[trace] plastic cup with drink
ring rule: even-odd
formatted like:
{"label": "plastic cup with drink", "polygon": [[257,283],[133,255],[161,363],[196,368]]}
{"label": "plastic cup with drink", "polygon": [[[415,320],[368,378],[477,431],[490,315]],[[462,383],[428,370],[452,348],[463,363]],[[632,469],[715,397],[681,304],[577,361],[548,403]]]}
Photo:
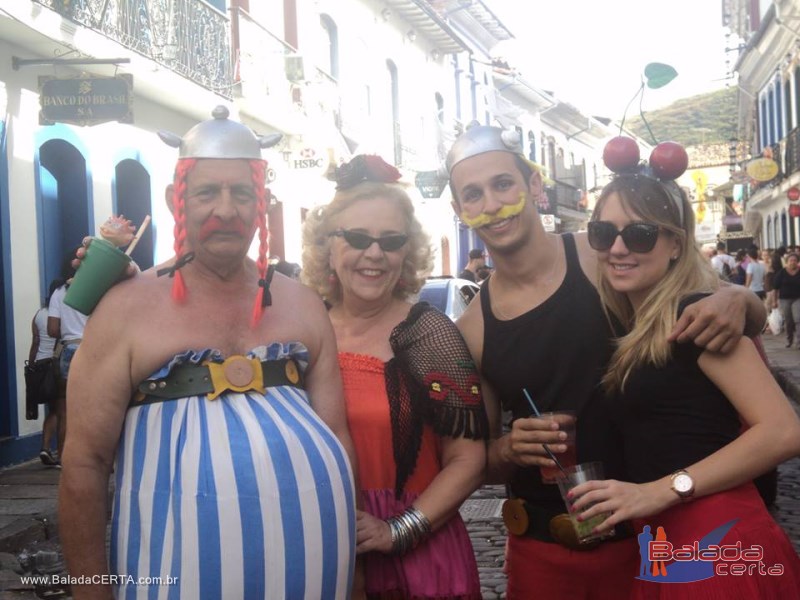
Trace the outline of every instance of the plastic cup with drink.
{"label": "plastic cup with drink", "polygon": [[[579,543],[588,544],[614,535],[614,529],[600,534],[594,533],[593,529],[599,525],[609,517],[611,513],[601,513],[581,522],[577,520],[578,513],[573,512],[572,505],[575,499],[568,499],[567,495],[573,488],[588,481],[604,479],[603,466],[601,462],[587,462],[564,468],[564,473],[560,473],[557,480],[560,492],[565,504]],[[592,507],[587,505],[584,510]]]}
{"label": "plastic cup with drink", "polygon": [[[559,427],[559,431],[563,431],[567,434],[567,438],[557,443],[566,445],[566,452],[556,454],[558,462],[564,468],[573,466],[577,463],[576,440],[576,427],[577,419],[575,411],[569,410],[564,410],[560,411],[547,412],[539,414],[540,418],[556,422]],[[541,466],[540,473],[542,482],[546,484],[556,484],[561,469],[557,466]]]}
{"label": "plastic cup with drink", "polygon": [[[130,256],[151,218],[147,216],[135,237],[127,228],[119,225],[120,217],[113,217],[100,228],[103,238],[92,238],[81,264],[67,290],[64,301],[68,305],[82,313],[88,315],[92,312],[104,294],[115,284],[131,262]],[[123,252],[116,246],[128,244],[127,252]]]}

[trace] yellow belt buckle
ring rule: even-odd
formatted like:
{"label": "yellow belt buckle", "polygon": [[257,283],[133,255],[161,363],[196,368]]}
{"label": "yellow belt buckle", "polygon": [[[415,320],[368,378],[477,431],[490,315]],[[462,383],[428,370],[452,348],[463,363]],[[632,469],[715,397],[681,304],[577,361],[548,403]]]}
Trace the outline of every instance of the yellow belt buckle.
{"label": "yellow belt buckle", "polygon": [[238,392],[253,390],[261,393],[265,393],[262,367],[258,358],[249,358],[239,355],[229,357],[222,363],[206,362],[214,390],[206,395],[209,400],[213,400],[227,390]]}

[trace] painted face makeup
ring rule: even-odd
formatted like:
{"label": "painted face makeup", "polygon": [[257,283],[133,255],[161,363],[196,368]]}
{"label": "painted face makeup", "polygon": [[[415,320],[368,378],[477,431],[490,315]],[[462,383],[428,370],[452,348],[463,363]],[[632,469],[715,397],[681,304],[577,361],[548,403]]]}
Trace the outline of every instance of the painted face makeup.
{"label": "painted face makeup", "polygon": [[520,193],[518,202],[512,205],[505,205],[493,215],[487,215],[485,212],[473,218],[468,217],[462,212],[460,216],[461,221],[472,229],[477,229],[490,224],[516,216],[521,213],[525,205],[526,197],[524,193]]}
{"label": "painted face makeup", "polygon": [[212,235],[216,233],[233,233],[245,237],[251,233],[252,227],[248,227],[241,219],[237,219],[227,222],[222,221],[218,216],[212,216],[204,222],[199,232],[199,237],[200,241],[205,241]]}

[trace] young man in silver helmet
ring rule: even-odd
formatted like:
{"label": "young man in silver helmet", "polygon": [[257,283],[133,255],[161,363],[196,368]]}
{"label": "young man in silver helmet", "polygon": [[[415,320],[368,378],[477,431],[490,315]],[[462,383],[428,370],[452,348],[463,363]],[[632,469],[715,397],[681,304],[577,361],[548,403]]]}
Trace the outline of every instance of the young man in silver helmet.
{"label": "young man in silver helmet", "polygon": [[[175,259],[113,287],[93,312],[71,369],[68,392],[70,417],[60,491],[60,526],[69,573],[91,584],[72,586],[76,599],[168,593],[184,598],[346,598],[350,593],[353,575],[355,531],[354,481],[348,461],[354,456],[346,422],[333,332],[321,300],[308,288],[267,268],[265,167],[260,150],[277,140],[259,137],[242,124],[228,119],[228,110],[218,106],[211,119],[198,124],[182,138],[162,132],[162,140],[180,149],[174,182],[166,190],[166,200],[175,219]],[[115,489],[108,565],[105,547],[108,479],[114,463]],[[261,243],[257,262],[246,256],[256,232]]]}
{"label": "young man in silver helmet", "polygon": [[[620,478],[619,461],[603,411],[598,384],[612,352],[613,328],[603,311],[596,288],[596,258],[584,233],[559,235],[545,232],[535,206],[545,192],[539,169],[525,158],[518,133],[487,126],[474,126],[457,139],[447,157],[453,209],[463,222],[476,231],[493,258],[494,272],[458,323],[484,379],[484,395],[494,435],[489,450],[489,482],[506,483],[511,500],[504,510],[517,534],[509,534],[506,561],[508,598],[577,598],[599,600],[623,598],[637,573],[638,548],[631,530],[619,527],[614,538],[589,547],[575,543],[557,486],[543,483],[538,468],[555,466],[543,446],[547,445],[556,455],[564,455],[566,434],[550,421],[534,418],[526,390],[540,412],[567,409],[577,411],[577,461],[602,460],[608,478]],[[755,294],[731,287],[689,307],[674,328],[673,339],[725,352],[742,333],[747,315],[748,331],[757,333],[766,315]],[[501,410],[512,413],[510,431],[502,431]]]}

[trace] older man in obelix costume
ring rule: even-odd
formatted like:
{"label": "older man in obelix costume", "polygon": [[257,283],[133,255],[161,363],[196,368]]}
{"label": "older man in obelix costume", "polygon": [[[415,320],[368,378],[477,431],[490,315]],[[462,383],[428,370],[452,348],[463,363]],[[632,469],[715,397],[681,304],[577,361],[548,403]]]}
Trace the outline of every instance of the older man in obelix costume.
{"label": "older man in obelix costume", "polygon": [[[308,288],[267,268],[266,193],[261,149],[278,140],[257,137],[248,127],[228,119],[228,110],[218,106],[211,120],[196,125],[182,139],[172,134],[160,134],[163,140],[181,149],[174,180],[165,197],[175,219],[175,259],[116,286],[102,300],[89,322],[71,370],[68,390],[70,425],[64,454],[60,496],[60,529],[71,576],[123,575],[108,585],[72,586],[76,598],[110,598],[114,587],[120,597],[243,598],[344,598],[349,595],[353,576],[355,529],[354,479],[347,458],[354,456],[346,422],[333,332],[321,300]],[[109,570],[105,548],[107,482],[116,456],[115,479]],[[261,243],[256,263],[245,255],[256,230]],[[161,585],[138,582],[142,577],[162,577]]]}
{"label": "older man in obelix costume", "polygon": [[[532,417],[532,410],[522,390],[526,388],[541,412],[568,408],[577,411],[577,453],[580,462],[600,460],[605,464],[607,477],[621,478],[617,445],[605,416],[599,382],[613,350],[613,334],[596,289],[597,263],[585,233],[546,234],[536,209],[545,194],[539,170],[525,158],[518,132],[487,126],[473,126],[456,140],[447,158],[454,209],[464,223],[475,230],[492,256],[495,270],[457,323],[484,378],[482,389],[493,434],[489,449],[489,479],[507,484],[512,499],[503,507],[510,532],[506,557],[507,598],[579,598],[583,600],[615,600],[626,597],[637,571],[638,551],[631,531],[620,528],[614,538],[592,546],[578,544],[556,485],[542,483],[539,466],[556,466],[544,450],[543,443],[558,455],[566,451],[566,433],[554,430],[552,421]],[[672,335],[678,341],[691,341],[710,350],[731,349],[742,333],[746,313],[751,334],[757,334],[766,315],[756,296],[739,286],[731,286],[695,304],[680,318]],[[501,426],[501,407],[512,414],[511,432],[505,433]]]}

